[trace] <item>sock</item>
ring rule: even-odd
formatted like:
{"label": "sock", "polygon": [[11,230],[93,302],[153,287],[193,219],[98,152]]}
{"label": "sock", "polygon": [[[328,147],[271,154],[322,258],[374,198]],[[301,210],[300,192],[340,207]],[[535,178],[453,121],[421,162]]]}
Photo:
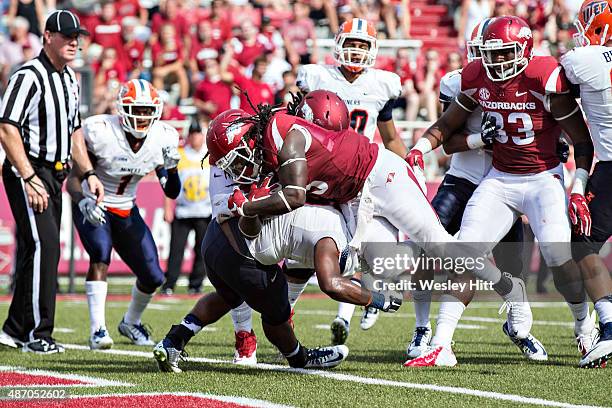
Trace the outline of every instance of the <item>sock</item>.
{"label": "sock", "polygon": [[196,335],[203,328],[204,324],[194,315],[190,313],[190,314],[186,315],[182,321],[180,324],[193,332],[193,335]]}
{"label": "sock", "polygon": [[454,333],[462,314],[465,309],[465,305],[454,296],[447,294],[443,294],[440,298],[440,302],[441,302],[437,320],[435,334],[431,342],[431,346],[443,346],[447,347],[451,345]]}
{"label": "sock", "polygon": [[245,331],[250,333],[252,330],[252,308],[245,303],[247,302],[243,302],[242,304],[235,308],[230,311],[234,327],[234,330],[236,333],[240,331]]}
{"label": "sock", "polygon": [[307,360],[307,355],[306,350],[298,341],[296,348],[292,352],[287,354],[283,353],[289,363],[290,367],[295,368],[301,368],[305,367]]}
{"label": "sock", "polygon": [[[340,302],[338,308],[337,316],[343,319],[349,323],[349,325],[355,309],[356,305],[348,303]],[[351,282],[356,285],[360,287],[362,286],[361,281],[355,278],[350,278]]]}
{"label": "sock", "polygon": [[124,317],[124,321],[128,324],[132,324],[133,325],[141,323],[141,317],[145,309],[155,293],[148,294],[141,291],[137,288],[136,283],[132,288],[132,298],[128,307],[128,309]]}
{"label": "sock", "polygon": [[587,327],[591,327],[589,316],[589,310],[588,303],[584,302],[578,303],[571,303],[567,302],[568,306],[570,309],[574,318],[575,324],[575,328],[574,330],[576,335],[583,334],[587,334]]}
{"label": "sock", "polygon": [[90,334],[93,334],[101,328],[106,328],[105,321],[105,304],[108,284],[104,281],[86,281],[85,284],[90,320]]}
{"label": "sock", "polygon": [[414,290],[413,293],[414,308],[416,316],[416,320],[415,327],[426,327],[430,326],[430,318],[429,320],[431,301],[431,291],[427,290]]}
{"label": "sock", "polygon": [[295,306],[299,297],[302,293],[307,285],[307,281],[303,283],[298,283],[288,282],[288,292],[289,302],[292,310]]}
{"label": "sock", "polygon": [[494,290],[501,296],[503,297],[507,295],[512,291],[513,287],[513,283],[509,276],[505,275],[507,274],[502,274],[501,277],[498,282],[492,285]]}
{"label": "sock", "polygon": [[595,309],[599,317],[600,324],[604,324],[612,322],[612,295],[608,295],[598,300],[595,304]]}

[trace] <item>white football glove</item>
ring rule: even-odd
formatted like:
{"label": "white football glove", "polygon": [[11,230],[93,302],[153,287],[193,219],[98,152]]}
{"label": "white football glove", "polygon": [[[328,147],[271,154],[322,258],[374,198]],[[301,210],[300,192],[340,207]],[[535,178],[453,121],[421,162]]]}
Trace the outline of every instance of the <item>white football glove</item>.
{"label": "white football glove", "polygon": [[164,162],[164,167],[166,170],[176,168],[180,160],[180,155],[176,146],[167,146],[162,149],[163,156]]}
{"label": "white football glove", "polygon": [[95,226],[99,226],[106,223],[104,211],[105,207],[101,204],[97,204],[95,199],[90,197],[84,197],[78,204],[80,210],[83,215],[88,222]]}

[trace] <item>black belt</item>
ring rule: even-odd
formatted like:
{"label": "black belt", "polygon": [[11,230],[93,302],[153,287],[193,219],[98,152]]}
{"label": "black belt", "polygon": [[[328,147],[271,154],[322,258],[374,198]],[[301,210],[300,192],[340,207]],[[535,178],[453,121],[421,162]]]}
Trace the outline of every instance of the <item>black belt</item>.
{"label": "black belt", "polygon": [[70,167],[68,160],[64,162],[58,161],[52,162],[39,158],[28,155],[29,160],[33,164],[51,169],[58,172],[65,171],[69,171]]}

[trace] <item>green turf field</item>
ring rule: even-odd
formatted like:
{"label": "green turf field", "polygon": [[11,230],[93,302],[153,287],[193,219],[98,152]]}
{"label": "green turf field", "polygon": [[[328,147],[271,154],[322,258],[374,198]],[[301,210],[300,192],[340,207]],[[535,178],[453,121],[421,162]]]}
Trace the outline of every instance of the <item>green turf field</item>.
{"label": "green turf field", "polygon": [[[405,348],[411,336],[414,321],[412,305],[406,302],[397,315],[382,315],[375,327],[366,332],[359,328],[359,308],[354,316],[352,331],[347,344],[350,349],[348,360],[334,370],[306,374],[285,369],[285,363],[278,360],[276,352],[263,336],[258,315],[255,315],[255,331],[259,337],[258,360],[262,365],[255,368],[231,365],[234,338],[229,315],[199,334],[187,347],[191,360],[182,364],[183,374],[159,373],[149,350],[129,345],[127,340],[118,334],[116,327],[127,305],[124,301],[109,301],[107,305],[107,323],[115,344],[111,354],[75,348],[87,345],[88,317],[86,300],[82,299],[58,302],[55,338],[69,348],[64,355],[39,356],[0,347],[0,366],[16,366],[89,376],[131,383],[133,387],[109,387],[70,389],[70,394],[97,394],[160,392],[188,392],[240,396],[300,407],[409,407],[517,406],[539,402],[555,406],[588,405],[612,406],[612,377],[609,369],[584,370],[576,368],[579,358],[573,337],[569,310],[561,303],[534,303],[534,333],[546,346],[551,359],[545,364],[531,363],[523,359],[516,347],[505,338],[501,330],[502,317],[497,314],[499,303],[484,302],[467,309],[461,326],[456,332],[454,349],[460,364],[453,368],[404,368]],[[307,346],[329,344],[329,330],[325,328],[335,316],[336,303],[331,300],[309,298],[298,301],[295,318],[297,337]],[[160,340],[173,323],[179,322],[196,299],[157,298],[145,313],[143,321],[151,325],[155,340]],[[9,304],[3,301],[0,305],[0,318],[4,319]],[[116,353],[121,350],[140,353]]]}

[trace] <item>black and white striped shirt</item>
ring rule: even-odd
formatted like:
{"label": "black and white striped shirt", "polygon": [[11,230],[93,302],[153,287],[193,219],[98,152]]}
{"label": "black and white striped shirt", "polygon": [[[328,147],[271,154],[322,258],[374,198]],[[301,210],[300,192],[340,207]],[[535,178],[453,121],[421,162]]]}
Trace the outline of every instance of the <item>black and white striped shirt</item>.
{"label": "black and white striped shirt", "polygon": [[71,145],[71,134],[82,126],[79,111],[80,90],[74,71],[67,66],[60,72],[54,67],[46,54],[42,50],[40,55],[21,66],[11,77],[0,107],[0,122],[9,123],[17,127],[20,131],[26,153],[31,157],[51,163],[59,162],[66,163],[70,157]]}

